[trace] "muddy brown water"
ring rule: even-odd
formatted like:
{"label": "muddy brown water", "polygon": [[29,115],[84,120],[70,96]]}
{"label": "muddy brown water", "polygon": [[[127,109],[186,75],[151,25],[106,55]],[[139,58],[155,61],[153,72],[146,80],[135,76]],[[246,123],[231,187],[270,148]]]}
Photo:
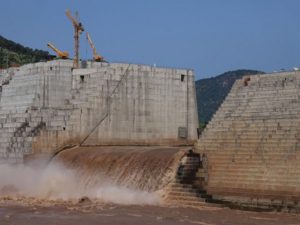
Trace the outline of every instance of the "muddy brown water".
{"label": "muddy brown water", "polygon": [[86,187],[92,187],[104,183],[110,183],[124,187],[132,188],[137,190],[151,192],[157,191],[162,189],[173,180],[180,160],[188,148],[164,147],[114,147],[108,146],[106,147],[81,147],[63,151],[56,156],[52,161],[61,163],[66,167],[74,170],[82,185]]}
{"label": "muddy brown water", "polygon": [[[212,206],[208,204],[198,209],[166,206],[161,203],[152,205],[141,203],[137,206],[136,201],[117,204],[97,199],[91,199],[81,196],[67,200],[47,198],[48,194],[35,196],[33,192],[24,192],[20,194],[17,190],[22,190],[16,184],[11,186],[9,182],[2,187],[2,191],[5,195],[0,196],[0,225],[94,225],[99,224],[116,225],[120,224],[129,225],[154,225],[158,224],[169,225],[189,224],[214,225],[300,225],[300,215],[284,213],[278,213],[250,212]],[[105,183],[112,183],[118,187],[124,187],[149,193],[161,190],[173,179],[179,162],[187,149],[175,148],[149,147],[140,148],[134,147],[96,147],[88,148],[82,147],[76,149],[66,150],[57,155],[49,165],[61,162],[65,167],[74,171],[79,182],[78,186],[83,186],[87,188],[96,187]],[[58,192],[62,190],[57,187],[69,190],[73,187],[61,185],[54,179],[64,171],[54,170],[54,175],[48,176],[51,181],[56,181],[54,186]],[[118,196],[121,189],[112,189],[114,191],[102,193]],[[50,194],[54,192],[48,185],[54,183],[42,180],[47,187]],[[34,183],[28,182],[33,190],[35,179]],[[145,194],[137,196],[144,199]],[[124,192],[123,197],[131,192]],[[20,174],[19,169],[14,175]],[[30,175],[35,174],[31,170]],[[63,179],[68,178],[63,175]]]}
{"label": "muddy brown water", "polygon": [[205,206],[199,209],[174,207],[152,206],[134,205],[98,204],[91,203],[85,204],[57,203],[50,203],[45,205],[45,203],[26,204],[16,201],[7,200],[0,203],[0,225],[103,225],[141,225],[184,225],[182,224],[190,225],[194,224],[203,225],[300,225],[300,215],[285,213],[273,213],[251,212]]}
{"label": "muddy brown water", "polygon": [[[127,146],[104,146],[102,147],[80,147],[63,150],[51,159],[47,166],[37,167],[32,167],[30,163],[23,165],[14,165],[6,164],[0,165],[0,197],[5,196],[25,198],[29,198],[34,197],[38,199],[53,200],[74,200],[86,197],[98,201],[115,203],[120,204],[147,204],[156,205],[160,203],[164,196],[164,188],[174,179],[180,161],[187,151],[188,147],[181,148],[177,147],[143,147],[135,146],[131,147]],[[38,162],[32,165],[39,165]]]}

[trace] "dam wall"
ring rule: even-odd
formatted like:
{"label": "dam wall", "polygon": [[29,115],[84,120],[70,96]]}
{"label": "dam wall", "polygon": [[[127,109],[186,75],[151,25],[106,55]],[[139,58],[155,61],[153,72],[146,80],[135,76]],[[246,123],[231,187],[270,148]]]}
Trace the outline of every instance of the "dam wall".
{"label": "dam wall", "polygon": [[300,203],[300,79],[300,71],[248,76],[236,81],[231,91],[202,134],[196,145],[197,151],[202,155],[205,167],[198,172],[198,179],[202,179],[208,193],[216,200],[227,201],[248,207],[299,207]]}
{"label": "dam wall", "polygon": [[197,128],[198,122],[195,92],[194,75],[192,70],[164,68],[142,65],[114,63],[97,63],[91,62],[83,63],[81,69],[73,69],[72,60],[57,60],[26,65],[21,67],[2,71],[0,75],[0,160],[6,162],[22,162],[25,157],[40,153],[53,154],[68,145],[94,146],[113,145],[138,145],[142,146],[155,145],[177,146],[182,145],[192,145],[197,138]]}

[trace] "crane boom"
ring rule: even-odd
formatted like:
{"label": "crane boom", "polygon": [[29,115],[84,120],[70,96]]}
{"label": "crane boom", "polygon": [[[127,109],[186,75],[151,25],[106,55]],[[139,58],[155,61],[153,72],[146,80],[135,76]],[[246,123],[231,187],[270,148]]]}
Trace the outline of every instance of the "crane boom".
{"label": "crane boom", "polygon": [[74,68],[79,68],[79,38],[80,34],[84,31],[83,25],[74,18],[71,14],[69,10],[67,10],[66,13],[66,15],[70,20],[71,21],[74,28],[74,55],[75,53],[74,60]]}
{"label": "crane boom", "polygon": [[94,61],[100,62],[104,61],[104,58],[102,56],[98,55],[97,51],[94,45],[89,33],[87,32],[86,31],[86,36],[89,43],[93,51],[93,57]]}
{"label": "crane boom", "polygon": [[67,17],[70,19],[73,24],[73,25],[78,27],[79,25],[78,21],[72,16],[69,10],[67,10],[66,13]]}
{"label": "crane boom", "polygon": [[49,43],[47,43],[47,46],[50,48],[56,53],[59,58],[66,59],[69,57],[69,53],[68,52],[64,52],[55,47],[53,44]]}

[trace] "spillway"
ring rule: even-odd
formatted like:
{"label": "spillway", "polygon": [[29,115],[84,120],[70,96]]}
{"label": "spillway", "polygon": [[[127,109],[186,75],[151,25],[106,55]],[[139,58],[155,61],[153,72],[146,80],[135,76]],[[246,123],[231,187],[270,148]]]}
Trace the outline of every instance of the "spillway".
{"label": "spillway", "polygon": [[134,146],[130,147],[118,146],[107,146],[95,147],[75,147],[61,151],[52,158],[45,167],[41,167],[35,163],[27,162],[28,164],[11,165],[5,164],[0,165],[0,196],[8,196],[16,198],[49,200],[77,201],[82,198],[88,198],[97,202],[106,202],[122,204],[158,204],[163,203],[165,198],[168,194],[169,187],[174,181],[182,160],[186,157],[189,147],[144,147]]}
{"label": "spillway", "polygon": [[63,151],[53,158],[52,163],[61,163],[67,168],[72,169],[75,173],[79,180],[81,185],[89,189],[104,184],[110,184],[137,190],[151,192],[161,190],[169,184],[174,179],[179,163],[185,152],[183,149],[174,147],[119,147],[108,146],[104,147],[80,147]]}
{"label": "spillway", "polygon": [[[185,151],[193,146],[197,139],[197,130],[198,124],[194,76],[193,70],[187,69],[161,68],[154,66],[120,63],[84,62],[78,69],[74,68],[72,60],[56,60],[25,65],[19,68],[11,68],[0,72],[0,192],[48,199],[59,198],[65,199],[76,198],[84,196],[99,198],[99,193],[104,190],[116,190],[100,197],[114,196],[121,192],[120,188],[127,194],[133,191],[144,198],[147,194],[162,192],[175,179],[175,175]],[[23,164],[42,159],[50,163],[45,168],[33,169]],[[65,146],[87,146],[69,149]]]}

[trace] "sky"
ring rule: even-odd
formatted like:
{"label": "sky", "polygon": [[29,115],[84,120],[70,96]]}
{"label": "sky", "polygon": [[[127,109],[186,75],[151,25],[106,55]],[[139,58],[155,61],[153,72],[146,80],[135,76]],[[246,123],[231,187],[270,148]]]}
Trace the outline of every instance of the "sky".
{"label": "sky", "polygon": [[[0,0],[1,5],[0,22],[0,35],[29,47],[51,51],[46,46],[49,41],[53,43],[63,51],[69,51],[73,56],[73,28],[65,13],[66,9],[70,9],[72,13],[79,10],[79,17],[85,28],[90,34],[98,51],[108,62],[122,62],[137,63],[169,67],[194,69],[197,79],[214,76],[230,70],[241,69],[255,69],[270,72],[282,69],[290,70],[294,67],[300,67],[300,31],[299,27],[300,19],[300,0],[294,0],[137,0]],[[81,58],[86,59],[93,57],[84,34],[82,35],[80,45]]]}

